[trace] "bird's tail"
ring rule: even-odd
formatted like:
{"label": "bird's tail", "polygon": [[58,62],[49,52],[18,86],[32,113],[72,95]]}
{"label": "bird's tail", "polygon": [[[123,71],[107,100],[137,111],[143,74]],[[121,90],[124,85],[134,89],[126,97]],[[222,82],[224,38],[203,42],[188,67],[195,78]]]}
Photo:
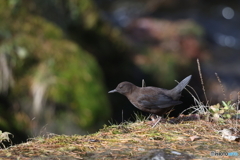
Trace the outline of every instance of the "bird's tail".
{"label": "bird's tail", "polygon": [[172,89],[172,92],[176,93],[180,93],[186,86],[189,82],[192,76],[193,75],[189,75],[189,76],[182,80],[176,87]]}

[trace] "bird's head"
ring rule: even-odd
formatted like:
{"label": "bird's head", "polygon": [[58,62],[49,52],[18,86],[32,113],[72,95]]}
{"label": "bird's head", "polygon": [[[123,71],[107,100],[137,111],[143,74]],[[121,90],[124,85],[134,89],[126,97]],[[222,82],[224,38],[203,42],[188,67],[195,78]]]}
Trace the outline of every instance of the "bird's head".
{"label": "bird's head", "polygon": [[129,82],[122,82],[120,83],[119,83],[117,87],[113,90],[112,90],[107,93],[112,93],[117,92],[121,94],[126,95],[132,92],[133,90],[136,86],[133,84]]}

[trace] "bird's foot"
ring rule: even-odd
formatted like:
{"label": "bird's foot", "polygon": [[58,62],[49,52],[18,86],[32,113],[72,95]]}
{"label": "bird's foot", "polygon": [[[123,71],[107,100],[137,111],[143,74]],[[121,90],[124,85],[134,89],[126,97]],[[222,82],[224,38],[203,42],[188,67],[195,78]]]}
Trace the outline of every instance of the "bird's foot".
{"label": "bird's foot", "polygon": [[162,117],[161,116],[157,116],[159,117],[154,121],[156,121],[152,127],[153,128],[161,121]]}
{"label": "bird's foot", "polygon": [[154,114],[151,114],[150,117],[151,121],[154,122],[158,119],[158,116]]}
{"label": "bird's foot", "polygon": [[150,114],[147,119],[150,119],[151,121],[146,122],[146,124],[151,125],[153,129],[162,119],[163,121],[162,117],[154,114]]}

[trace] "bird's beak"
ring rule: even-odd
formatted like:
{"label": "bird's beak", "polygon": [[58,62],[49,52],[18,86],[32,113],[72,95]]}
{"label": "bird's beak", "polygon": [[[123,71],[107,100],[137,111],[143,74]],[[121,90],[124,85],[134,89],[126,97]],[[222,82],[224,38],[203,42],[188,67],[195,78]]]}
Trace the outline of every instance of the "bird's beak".
{"label": "bird's beak", "polygon": [[108,92],[109,93],[113,93],[118,91],[115,89]]}

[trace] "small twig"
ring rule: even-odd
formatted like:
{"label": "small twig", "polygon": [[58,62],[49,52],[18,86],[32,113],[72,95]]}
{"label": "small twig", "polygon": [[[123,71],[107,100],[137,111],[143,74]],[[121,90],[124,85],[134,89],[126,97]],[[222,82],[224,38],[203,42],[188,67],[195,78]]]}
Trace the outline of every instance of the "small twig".
{"label": "small twig", "polygon": [[240,92],[238,92],[238,98],[236,110],[236,130],[235,131],[237,132],[238,121],[239,117],[238,110],[239,112],[240,99]]}
{"label": "small twig", "polygon": [[227,100],[226,97],[225,91],[221,81],[220,78],[216,72],[215,74],[221,87],[223,94],[225,102]]}
{"label": "small twig", "polygon": [[142,80],[142,87],[146,87],[146,84],[143,78]]}
{"label": "small twig", "polygon": [[[192,90],[196,96],[199,101],[200,101],[200,99],[194,88],[189,85],[187,85],[191,90],[192,88]],[[187,90],[191,95],[190,91],[185,88],[185,90]]]}
{"label": "small twig", "polygon": [[157,119],[157,120],[153,126],[151,127],[153,128],[161,121],[162,117],[160,115]]}
{"label": "small twig", "polygon": [[122,124],[123,122],[123,109],[122,111]]}
{"label": "small twig", "polygon": [[197,59],[198,69],[201,81],[202,87],[204,94],[206,102],[207,105],[208,103],[208,102],[205,90],[202,76],[201,69],[199,61],[199,59]]}
{"label": "small twig", "polygon": [[187,109],[184,110],[181,114],[186,111],[190,109],[194,108],[194,110],[191,114],[190,112],[191,115],[193,112],[198,112],[200,114],[206,114],[206,111],[208,111],[206,107],[207,106],[204,106],[202,102],[201,102],[199,97],[194,89],[195,88],[190,87],[192,86],[186,85],[191,89],[192,89],[196,96],[196,97],[187,89],[185,87],[185,89],[192,97],[194,101],[195,105],[197,105],[197,107],[191,107]]}

